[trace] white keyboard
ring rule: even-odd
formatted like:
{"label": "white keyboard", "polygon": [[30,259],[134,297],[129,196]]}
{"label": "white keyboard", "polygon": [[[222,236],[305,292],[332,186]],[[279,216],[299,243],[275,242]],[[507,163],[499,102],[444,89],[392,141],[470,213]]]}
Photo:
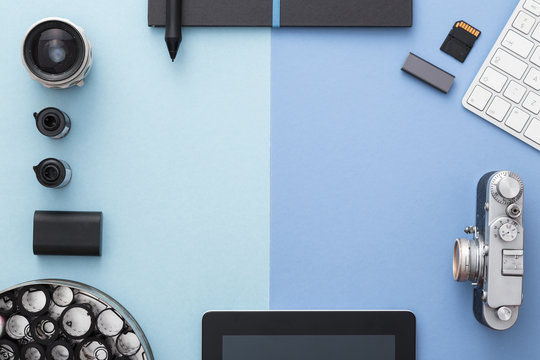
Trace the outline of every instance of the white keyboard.
{"label": "white keyboard", "polygon": [[530,145],[540,151],[540,0],[521,0],[464,97],[463,106],[474,113]]}

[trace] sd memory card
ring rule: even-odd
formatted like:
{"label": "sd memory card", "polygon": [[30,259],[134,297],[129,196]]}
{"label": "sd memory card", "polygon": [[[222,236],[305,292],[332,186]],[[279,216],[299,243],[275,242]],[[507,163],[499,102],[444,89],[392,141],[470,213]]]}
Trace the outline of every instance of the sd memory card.
{"label": "sd memory card", "polygon": [[463,63],[467,57],[477,39],[481,33],[480,31],[463,21],[457,21],[442,45],[440,49],[444,52],[450,55],[459,61]]}

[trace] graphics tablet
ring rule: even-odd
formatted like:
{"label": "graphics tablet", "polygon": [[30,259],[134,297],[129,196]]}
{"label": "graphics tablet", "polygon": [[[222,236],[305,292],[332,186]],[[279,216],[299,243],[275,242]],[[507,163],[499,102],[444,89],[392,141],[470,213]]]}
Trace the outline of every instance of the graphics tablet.
{"label": "graphics tablet", "polygon": [[267,311],[253,312],[218,311],[206,313],[203,318],[202,353],[202,360],[378,360],[416,360],[416,323],[414,313],[407,311]]}

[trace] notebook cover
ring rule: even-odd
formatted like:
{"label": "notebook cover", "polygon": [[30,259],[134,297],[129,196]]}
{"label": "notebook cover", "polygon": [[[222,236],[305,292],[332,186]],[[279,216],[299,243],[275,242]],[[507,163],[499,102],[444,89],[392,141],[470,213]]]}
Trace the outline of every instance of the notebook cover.
{"label": "notebook cover", "polygon": [[[272,22],[273,0],[183,0],[182,5],[182,24],[186,26],[271,26]],[[165,14],[166,0],[148,0],[148,26],[165,26]]]}
{"label": "notebook cover", "polygon": [[[280,0],[280,25],[286,27],[300,26],[341,27],[386,26],[412,26],[412,0]],[[273,0],[183,0],[183,17],[182,21],[185,26],[272,26]],[[165,8],[166,0],[149,0],[148,21],[148,26],[165,26]]]}

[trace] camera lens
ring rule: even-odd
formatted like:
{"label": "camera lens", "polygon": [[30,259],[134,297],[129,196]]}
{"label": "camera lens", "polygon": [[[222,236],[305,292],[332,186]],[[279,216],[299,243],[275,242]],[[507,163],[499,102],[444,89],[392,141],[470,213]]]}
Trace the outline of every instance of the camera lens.
{"label": "camera lens", "polygon": [[91,65],[91,46],[85,35],[83,30],[68,20],[57,18],[47,18],[33,25],[26,35],[23,44],[23,61],[32,78],[39,81],[46,87],[65,88],[75,85],[82,85],[82,81]]}
{"label": "camera lens", "polygon": [[44,160],[34,167],[34,171],[38,180],[43,186],[51,188],[60,188],[66,186],[70,182],[71,178],[71,168],[65,161],[52,158],[49,158]]}
{"label": "camera lens", "polygon": [[75,64],[80,57],[80,52],[82,48],[80,44],[80,40],[74,32],[69,32],[65,30],[57,28],[53,28],[44,31],[36,35],[31,45],[33,62],[43,71],[52,74],[60,74],[72,69]]}
{"label": "camera lens", "polygon": [[44,135],[53,139],[59,139],[65,137],[69,133],[71,125],[71,121],[68,115],[57,108],[49,107],[42,110],[38,113],[34,113],[34,117],[36,121],[36,125],[38,129],[38,131]]}
{"label": "camera lens", "polygon": [[480,277],[480,272],[482,259],[480,256],[478,242],[466,239],[457,239],[454,246],[453,261],[453,275],[455,280],[460,282],[467,281],[478,281]]}

